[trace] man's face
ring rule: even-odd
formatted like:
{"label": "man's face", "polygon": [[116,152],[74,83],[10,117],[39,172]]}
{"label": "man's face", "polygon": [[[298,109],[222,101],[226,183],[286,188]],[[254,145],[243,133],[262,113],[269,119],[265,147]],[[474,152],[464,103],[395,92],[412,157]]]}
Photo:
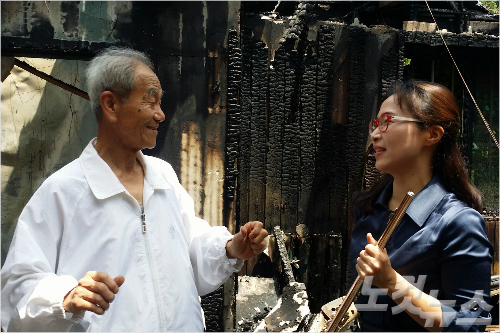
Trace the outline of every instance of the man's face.
{"label": "man's face", "polygon": [[161,109],[161,100],[162,92],[161,85],[158,78],[150,68],[142,63],[138,63],[135,68],[135,76],[136,80],[134,89],[125,103],[118,103],[117,118],[117,128],[122,141],[127,147],[137,151],[146,148],[153,148],[156,144],[156,139],[158,132],[159,123],[165,119],[165,115]]}

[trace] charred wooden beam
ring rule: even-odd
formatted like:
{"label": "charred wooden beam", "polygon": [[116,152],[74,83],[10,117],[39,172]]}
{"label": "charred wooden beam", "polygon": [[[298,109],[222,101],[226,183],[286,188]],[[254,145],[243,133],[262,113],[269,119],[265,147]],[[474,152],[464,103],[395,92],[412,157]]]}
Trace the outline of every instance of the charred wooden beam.
{"label": "charred wooden beam", "polygon": [[[254,220],[263,221],[265,217],[266,195],[265,183],[266,133],[266,113],[267,91],[267,58],[268,50],[263,42],[252,40],[252,46],[253,50],[251,60],[251,84],[250,101],[251,105],[250,122],[250,148],[247,152],[250,156],[249,167],[248,220],[252,221]],[[246,274],[251,275],[254,267],[259,259],[258,256],[246,261]]]}
{"label": "charred wooden beam", "polygon": [[[249,27],[242,25],[241,30],[242,66],[241,95],[241,113],[239,150],[238,165],[238,172],[239,176],[238,183],[238,192],[239,200],[238,205],[239,209],[237,213],[239,216],[240,221],[249,221],[249,203],[250,166],[251,132],[251,122],[252,106],[251,102],[252,84],[252,55],[253,51],[252,32]],[[245,268],[243,274],[247,274]],[[237,230],[240,228],[237,225]]]}
{"label": "charred wooden beam", "polygon": [[315,153],[316,149],[316,99],[317,77],[317,56],[312,50],[314,45],[311,43],[308,47],[304,59],[304,64],[303,77],[301,81],[300,94],[301,119],[300,124],[300,187],[298,209],[298,218],[297,223],[301,223],[306,225],[310,224],[314,217],[314,201],[313,197],[315,165],[316,159]]}
{"label": "charred wooden beam", "polygon": [[41,71],[18,59],[14,59],[14,65],[23,69],[53,84],[62,88],[63,89],[81,97],[85,99],[90,100],[88,94],[84,91],[64,82],[53,77]]}
{"label": "charred wooden beam", "polygon": [[236,30],[231,29],[228,34],[228,61],[227,100],[227,115],[226,138],[226,152],[225,185],[225,201],[230,202],[234,200],[236,185],[236,180],[238,175],[237,164],[238,150],[239,148],[241,105],[239,97],[241,89],[241,50],[239,46],[239,38]]}
{"label": "charred wooden beam", "polygon": [[283,134],[284,138],[281,185],[282,201],[283,204],[281,218],[281,228],[287,232],[294,231],[297,223],[297,214],[299,175],[299,150],[300,138],[297,134],[299,133],[299,121],[300,117],[298,105],[298,86],[299,66],[298,51],[293,49],[288,52],[289,56],[285,70],[285,93],[284,100],[285,114]]}
{"label": "charred wooden beam", "polygon": [[333,59],[335,51],[335,47],[334,28],[330,25],[322,25],[318,28],[317,43],[317,59],[318,63],[316,103],[317,107],[316,120],[317,132],[315,145],[317,146],[314,185],[314,220],[309,223],[309,227],[312,233],[318,233],[330,228],[330,196],[332,184],[331,175],[332,142],[333,132],[332,116],[333,104],[333,84],[334,72]]}
{"label": "charred wooden beam", "polygon": [[325,272],[326,262],[325,263],[327,248],[327,237],[324,235],[315,235],[313,241],[310,242],[310,252],[308,274],[307,290],[309,298],[309,305],[311,312],[315,313],[320,312],[321,306],[331,300],[329,296],[325,292],[325,285],[331,283],[331,276],[325,276]]}
{"label": "charred wooden beam", "polygon": [[259,41],[253,43],[253,49],[251,61],[252,65],[252,69],[251,78],[252,82],[250,98],[251,105],[250,128],[250,143],[249,196],[249,220],[254,220],[263,221],[265,217],[264,215],[265,205],[265,177],[266,139],[266,110],[267,88],[267,48],[264,43]]}
{"label": "charred wooden beam", "polygon": [[281,182],[283,149],[283,132],[284,110],[285,79],[284,74],[286,57],[284,48],[279,48],[275,53],[275,57],[271,64],[269,76],[269,97],[268,120],[268,147],[266,161],[266,196],[265,219],[265,226],[269,231],[276,226],[280,226],[281,218]]}
{"label": "charred wooden beam", "polygon": [[[475,47],[486,48],[499,48],[499,40],[497,36],[489,35],[467,34],[444,33],[443,38],[448,46],[463,46],[477,48]],[[404,35],[404,42],[409,43],[423,44],[435,46],[443,45],[442,40],[438,32],[410,31],[401,31],[400,33]]]}
{"label": "charred wooden beam", "polygon": [[[365,74],[365,42],[367,32],[362,28],[351,26],[353,27],[349,27],[350,39],[350,73],[349,102],[349,117],[347,138],[349,150],[347,157],[349,166],[348,177],[349,181],[347,199],[352,198],[354,192],[360,189],[362,185],[364,160],[364,148],[363,136],[359,134],[366,130],[363,116],[364,108]],[[344,240],[347,248],[354,223],[354,219],[352,215],[353,207],[352,200],[348,200],[349,204],[347,210],[349,215],[348,224],[348,231]],[[346,263],[347,276],[345,288],[349,288],[350,284],[350,264]]]}

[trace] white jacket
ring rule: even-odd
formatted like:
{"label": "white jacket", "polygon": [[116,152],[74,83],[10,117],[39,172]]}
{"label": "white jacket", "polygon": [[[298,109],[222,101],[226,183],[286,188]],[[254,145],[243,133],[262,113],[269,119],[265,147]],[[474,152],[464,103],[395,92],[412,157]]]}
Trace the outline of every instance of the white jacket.
{"label": "white jacket", "polygon": [[[78,158],[49,177],[34,194],[20,215],[7,258],[1,272],[1,320],[3,329],[11,331],[63,331],[74,330],[109,331],[203,331],[203,325],[199,297],[216,289],[234,272],[238,272],[244,261],[226,258],[225,244],[232,236],[225,227],[212,227],[205,221],[194,216],[193,200],[180,184],[172,167],[162,160],[139,153],[138,157],[145,170],[143,197],[146,230],[143,234],[141,211],[136,200],[129,194],[109,167],[99,156],[93,146],[94,138]],[[64,297],[88,271],[100,271],[108,273],[112,278],[122,274],[126,279],[109,308],[102,317],[89,311],[77,317],[65,312],[61,304]]]}

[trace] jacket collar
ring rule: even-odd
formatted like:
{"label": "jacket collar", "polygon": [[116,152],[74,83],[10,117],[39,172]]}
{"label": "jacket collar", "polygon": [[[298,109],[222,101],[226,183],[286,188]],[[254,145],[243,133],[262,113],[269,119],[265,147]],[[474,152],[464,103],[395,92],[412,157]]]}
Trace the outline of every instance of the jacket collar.
{"label": "jacket collar", "polygon": [[[444,196],[448,193],[442,185],[438,176],[435,174],[429,182],[414,198],[405,213],[421,228],[437,205],[440,203]],[[388,209],[387,203],[392,193],[392,189],[393,179],[384,189],[378,197],[375,203],[383,206]]]}
{"label": "jacket collar", "polygon": [[[80,162],[83,172],[90,187],[97,199],[104,199],[125,191],[126,190],[109,166],[98,154],[94,147],[97,138],[93,138],[89,143],[80,156]],[[147,160],[140,150],[137,154],[137,158],[144,168],[145,174],[145,181],[153,190],[158,189],[169,189],[171,188],[167,181],[157,173],[153,166]]]}

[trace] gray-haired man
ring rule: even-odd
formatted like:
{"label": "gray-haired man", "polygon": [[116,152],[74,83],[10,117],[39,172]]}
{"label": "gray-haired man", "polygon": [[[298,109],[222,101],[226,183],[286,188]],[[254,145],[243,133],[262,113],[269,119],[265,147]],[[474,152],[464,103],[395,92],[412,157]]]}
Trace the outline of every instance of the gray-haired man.
{"label": "gray-haired man", "polygon": [[162,87],[147,56],[131,49],[109,48],[93,59],[87,71],[89,96],[98,120],[98,135],[87,146],[80,157],[49,177],[36,192],[20,215],[9,253],[2,269],[2,329],[12,331],[57,331],[80,330],[105,331],[203,331],[203,326],[198,296],[214,291],[234,272],[239,270],[244,260],[262,252],[266,248],[267,233],[261,222],[247,222],[234,237],[223,227],[210,227],[207,222],[195,216],[193,201],[180,184],[171,166],[162,160],[141,154],[141,149],[155,147],[159,123],[166,118],[160,106]]}

